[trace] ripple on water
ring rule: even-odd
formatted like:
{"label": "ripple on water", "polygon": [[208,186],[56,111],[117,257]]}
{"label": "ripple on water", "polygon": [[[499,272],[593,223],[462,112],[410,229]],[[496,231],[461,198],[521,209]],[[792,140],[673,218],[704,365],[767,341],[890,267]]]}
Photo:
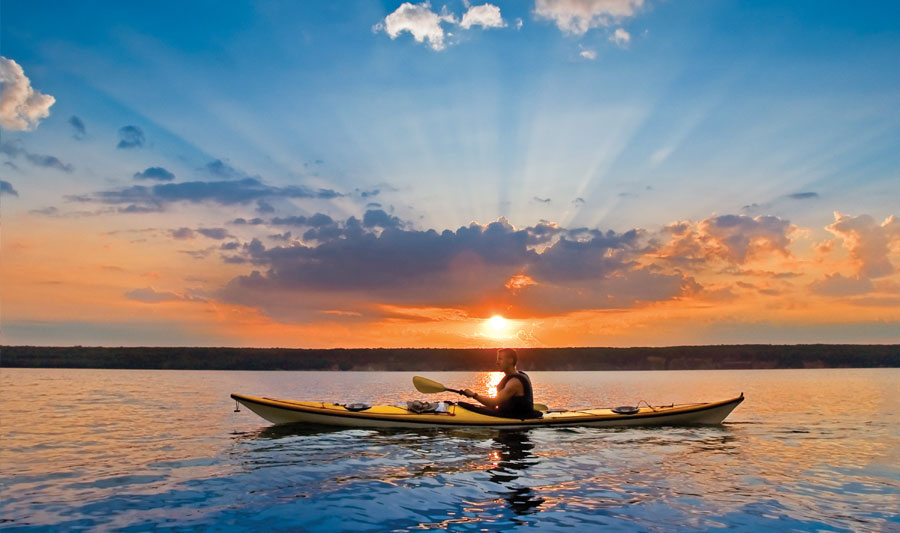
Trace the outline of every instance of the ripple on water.
{"label": "ripple on water", "polygon": [[[344,390],[383,404],[417,397],[407,392],[411,373],[202,372],[3,370],[2,385],[2,528],[109,529],[204,529],[212,525],[241,530],[361,531],[443,529],[470,531],[538,528],[543,531],[599,529],[633,531],[744,529],[880,531],[899,526],[896,509],[900,507],[900,417],[895,392],[900,374],[894,370],[577,373],[533,373],[542,400],[551,404],[608,405],[645,400],[662,403],[725,398],[743,389],[748,399],[723,427],[634,429],[546,428],[527,431],[465,430],[427,431],[381,431],[269,426],[248,412],[234,413],[227,393],[237,391],[293,398],[341,398]],[[435,376],[446,383],[487,383],[489,379],[451,373]]]}

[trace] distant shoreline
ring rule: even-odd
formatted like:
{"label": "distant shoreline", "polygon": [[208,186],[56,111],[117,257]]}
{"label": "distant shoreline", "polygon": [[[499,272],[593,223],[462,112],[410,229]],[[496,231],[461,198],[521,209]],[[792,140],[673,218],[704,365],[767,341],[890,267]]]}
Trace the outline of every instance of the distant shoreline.
{"label": "distant shoreline", "polygon": [[[402,348],[341,349],[229,348],[181,347],[84,347],[0,346],[0,367],[21,368],[169,369],[188,370],[312,370],[355,371],[480,371],[493,369],[495,349]],[[731,345],[611,348],[607,347],[559,348],[524,348],[519,350],[522,369],[537,371],[766,369],[900,367],[900,344],[873,345],[821,344],[787,345],[756,345]]]}

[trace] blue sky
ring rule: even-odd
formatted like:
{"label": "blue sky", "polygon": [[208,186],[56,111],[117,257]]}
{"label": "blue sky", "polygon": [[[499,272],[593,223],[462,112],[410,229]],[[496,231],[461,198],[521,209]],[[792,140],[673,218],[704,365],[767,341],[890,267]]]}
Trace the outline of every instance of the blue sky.
{"label": "blue sky", "polygon": [[[896,214],[900,189],[900,7],[897,3],[608,1],[495,2],[503,27],[460,26],[469,4],[455,2],[408,5],[444,17],[442,48],[402,30],[392,39],[387,18],[405,9],[400,2],[260,2],[56,3],[50,6],[11,0],[2,4],[2,56],[20,65],[33,88],[56,99],[48,115],[28,129],[3,129],[6,163],[2,175],[18,195],[4,194],[3,215],[6,220],[48,214],[94,213],[97,231],[137,231],[151,226],[218,227],[237,217],[327,215],[340,221],[376,208],[398,218],[407,230],[452,230],[476,221],[484,225],[504,216],[519,229],[548,221],[565,229],[586,228],[623,232],[722,215],[776,216],[806,230],[810,240],[829,239],[834,210],[879,221]],[[104,205],[126,206],[100,200],[100,193],[156,183],[134,176],[149,168],[164,168],[176,183],[250,179],[282,193],[266,196],[266,207],[254,202],[172,201],[164,213],[100,214]],[[52,156],[71,169],[29,163],[26,153]],[[120,148],[126,126],[140,133],[132,148]],[[584,29],[565,25],[580,13],[595,14]],[[315,192],[309,198],[286,193],[292,186]],[[72,125],[74,116],[85,128],[82,136]],[[242,245],[255,235],[234,235]]]}

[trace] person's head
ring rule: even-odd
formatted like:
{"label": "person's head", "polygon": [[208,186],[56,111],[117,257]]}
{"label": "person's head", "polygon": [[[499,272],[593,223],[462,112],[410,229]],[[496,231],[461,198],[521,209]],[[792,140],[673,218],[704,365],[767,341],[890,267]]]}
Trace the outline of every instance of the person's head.
{"label": "person's head", "polygon": [[510,348],[502,348],[497,351],[497,365],[500,370],[506,372],[514,372],[517,364],[517,354],[515,350]]}

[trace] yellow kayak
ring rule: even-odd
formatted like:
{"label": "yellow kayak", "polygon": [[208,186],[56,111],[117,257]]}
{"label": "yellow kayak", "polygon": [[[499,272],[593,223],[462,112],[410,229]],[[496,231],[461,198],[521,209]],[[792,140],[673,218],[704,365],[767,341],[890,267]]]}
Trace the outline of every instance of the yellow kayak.
{"label": "yellow kayak", "polygon": [[444,412],[432,412],[420,413],[400,406],[373,406],[360,409],[339,404],[315,401],[293,401],[249,396],[240,394],[231,394],[232,398],[266,420],[275,424],[289,424],[300,423],[316,425],[375,428],[478,427],[513,428],[576,426],[601,427],[678,425],[718,425],[745,399],[742,392],[739,397],[717,402],[682,404],[659,407],[645,407],[637,409],[631,414],[622,414],[610,408],[571,410],[550,410],[542,413],[542,418],[517,419],[503,418],[477,413],[455,403],[448,403]]}

